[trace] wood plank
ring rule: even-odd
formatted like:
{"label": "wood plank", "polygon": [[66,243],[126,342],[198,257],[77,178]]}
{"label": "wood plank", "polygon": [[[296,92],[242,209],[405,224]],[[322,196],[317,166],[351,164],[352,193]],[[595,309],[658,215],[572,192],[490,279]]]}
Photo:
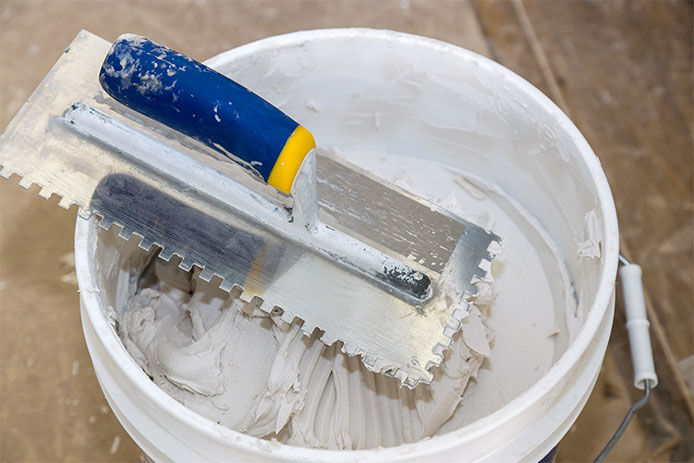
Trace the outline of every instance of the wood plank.
{"label": "wood plank", "polygon": [[692,45],[692,3],[639,1],[625,2],[547,2],[529,1],[524,4],[543,47],[552,61],[552,66],[574,120],[600,157],[611,184],[618,209],[623,239],[631,250],[635,261],[643,266],[647,291],[653,296],[654,306],[668,333],[669,342],[677,360],[694,354],[694,341],[691,330],[694,320],[692,292],[693,271],[694,194],[692,187]]}
{"label": "wood plank", "polygon": [[473,3],[475,11],[480,23],[480,27],[488,43],[492,58],[515,72],[535,86],[552,99],[555,99],[538,64],[531,47],[519,22],[518,16],[509,0],[478,0]]}
{"label": "wood plank", "polygon": [[[645,428],[650,455],[666,452],[691,433],[690,417],[684,411],[692,402],[673,367],[677,359],[692,355],[692,216],[691,78],[691,3],[679,2],[516,2],[478,0],[475,4],[484,31],[496,58],[536,84],[569,113],[600,157],[615,195],[624,246],[635,251],[630,257],[644,266],[647,290],[652,301],[650,313],[657,366],[661,381],[650,405],[637,416],[637,425]],[[632,372],[621,302],[619,298],[609,354],[617,360],[606,364],[618,369],[624,384],[630,385]],[[600,424],[582,416],[576,425],[594,428]],[[640,393],[630,387],[619,392],[636,400]],[[674,454],[681,454],[687,443],[676,448]],[[571,433],[561,445],[571,444]],[[537,50],[546,58],[544,67]],[[592,397],[587,409],[598,399]]]}

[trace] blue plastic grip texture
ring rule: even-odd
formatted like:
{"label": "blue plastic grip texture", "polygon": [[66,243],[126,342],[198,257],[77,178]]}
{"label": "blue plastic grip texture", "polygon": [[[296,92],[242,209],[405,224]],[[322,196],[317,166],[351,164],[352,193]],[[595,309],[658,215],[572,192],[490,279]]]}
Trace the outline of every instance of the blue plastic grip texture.
{"label": "blue plastic grip texture", "polygon": [[106,92],[119,102],[174,129],[200,141],[226,155],[230,153],[248,163],[267,181],[277,158],[289,137],[297,127],[297,123],[274,106],[236,82],[192,59],[143,37],[125,33],[115,42],[104,60],[99,77],[101,85]]}

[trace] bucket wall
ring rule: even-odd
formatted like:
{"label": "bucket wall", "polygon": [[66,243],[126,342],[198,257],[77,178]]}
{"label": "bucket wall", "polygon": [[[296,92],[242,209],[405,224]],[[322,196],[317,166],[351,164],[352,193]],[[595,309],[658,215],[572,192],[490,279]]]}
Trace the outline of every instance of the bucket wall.
{"label": "bucket wall", "polygon": [[[475,415],[453,417],[434,438],[386,449],[347,452],[297,448],[250,437],[223,427],[185,408],[154,385],[128,354],[115,331],[113,321],[128,299],[127,278],[137,277],[139,252],[135,242],[124,243],[112,234],[98,229],[93,220],[77,219],[75,253],[85,336],[99,382],[116,415],[137,444],[155,461],[458,461],[538,461],[558,443],[577,417],[590,394],[601,365],[611,329],[618,247],[617,219],[610,190],[597,158],[576,128],[560,110],[537,89],[507,69],[479,55],[442,42],[394,32],[355,29],[300,32],[262,40],[221,54],[206,63],[254,90],[307,126],[321,143],[354,157],[353,161],[366,167],[372,166],[368,153],[385,152],[406,156],[425,156],[443,165],[462,167],[480,178],[499,185],[536,219],[556,245],[570,280],[577,313],[566,314],[557,306],[557,320],[563,320],[561,339],[553,355],[551,368],[541,377],[516,384],[507,401]],[[588,226],[598,246],[598,258],[579,258]],[[133,269],[130,274],[120,272],[124,267]],[[567,296],[558,288],[557,299]]]}

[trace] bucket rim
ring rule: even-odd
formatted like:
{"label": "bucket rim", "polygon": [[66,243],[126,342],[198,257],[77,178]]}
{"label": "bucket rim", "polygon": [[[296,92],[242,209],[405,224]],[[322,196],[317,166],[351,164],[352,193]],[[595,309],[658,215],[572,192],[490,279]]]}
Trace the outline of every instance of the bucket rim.
{"label": "bucket rim", "polygon": [[292,32],[261,39],[218,54],[204,62],[214,68],[232,60],[237,60],[261,52],[296,47],[308,42],[351,39],[365,39],[411,45],[450,55],[456,58],[476,62],[479,66],[502,75],[520,90],[546,108],[575,145],[577,154],[584,161],[597,192],[598,207],[603,217],[603,255],[600,281],[591,306],[576,338],[543,377],[525,391],[492,413],[453,431],[426,439],[393,447],[363,450],[331,450],[297,447],[249,436],[221,425],[187,408],[167,394],[149,379],[128,353],[102,311],[94,309],[101,306],[88,257],[94,254],[88,250],[91,238],[95,238],[96,226],[78,216],[75,234],[75,255],[77,279],[87,308],[86,313],[98,336],[107,341],[108,351],[116,365],[147,397],[174,418],[212,439],[226,445],[231,444],[247,452],[261,456],[273,455],[285,459],[317,461],[348,461],[378,458],[401,459],[442,451],[465,442],[477,440],[537,404],[568,375],[591,343],[611,303],[618,264],[619,243],[617,215],[611,190],[599,160],[579,130],[562,110],[536,87],[509,69],[481,55],[453,44],[427,37],[382,29],[358,28],[333,28]]}

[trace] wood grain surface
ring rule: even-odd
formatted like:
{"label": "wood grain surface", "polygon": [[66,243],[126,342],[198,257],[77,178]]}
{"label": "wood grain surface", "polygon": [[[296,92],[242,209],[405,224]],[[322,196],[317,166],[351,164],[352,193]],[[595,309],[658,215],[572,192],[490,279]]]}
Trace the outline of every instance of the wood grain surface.
{"label": "wood grain surface", "polygon": [[[694,374],[691,369],[677,368],[694,353],[692,330],[694,320],[692,287],[693,279],[692,114],[692,2],[647,1],[557,2],[535,1],[483,1],[475,1],[475,9],[495,59],[522,75],[553,99],[574,120],[602,162],[615,197],[622,236],[622,253],[643,266],[659,383],[648,406],[638,415],[647,449],[641,454],[623,454],[628,435],[612,455],[625,461],[649,460],[666,457],[678,462],[692,459],[692,386]],[[603,430],[600,421],[591,417],[591,406],[608,406],[611,397],[629,397],[630,402],[638,400],[639,392],[630,387],[632,370],[620,296],[606,365],[611,365],[623,388],[598,386],[575,428]],[[559,460],[588,459],[595,449],[593,432],[580,438],[584,443],[569,449],[566,438],[559,451]],[[602,391],[605,401],[597,399]]]}
{"label": "wood grain surface", "polygon": [[[586,137],[604,166],[617,204],[623,251],[644,269],[660,385],[648,407],[639,413],[608,461],[693,461],[692,417],[694,294],[694,213],[692,125],[692,59],[692,1],[405,0],[308,0],[150,1],[0,0],[0,127],[4,127],[79,30],[86,29],[112,41],[122,32],[141,33],[199,59],[260,38],[302,29],[355,26],[391,29],[433,37],[465,47],[501,62],[534,84],[566,111]],[[140,461],[141,454],[109,410],[94,375],[82,336],[71,252],[75,215],[5,181],[0,182],[0,461]],[[601,376],[585,409],[559,448],[558,461],[589,461],[597,454],[639,393],[633,387],[627,337],[619,297],[615,325]]]}

